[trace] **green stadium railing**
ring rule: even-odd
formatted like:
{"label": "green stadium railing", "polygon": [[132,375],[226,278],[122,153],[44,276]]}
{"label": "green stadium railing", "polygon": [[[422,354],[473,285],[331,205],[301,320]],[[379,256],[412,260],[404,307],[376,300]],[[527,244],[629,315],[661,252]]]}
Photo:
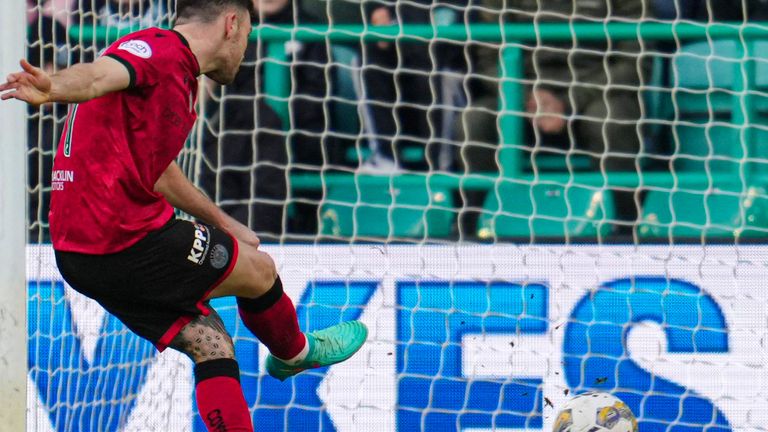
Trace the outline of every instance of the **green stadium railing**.
{"label": "green stadium railing", "polygon": [[[749,39],[768,39],[768,23],[757,22],[747,23],[709,23],[679,22],[671,23],[651,21],[628,22],[623,21],[602,23],[518,23],[502,25],[490,24],[451,25],[435,27],[421,24],[404,24],[393,26],[370,26],[353,24],[284,26],[265,25],[254,28],[250,40],[277,41],[297,40],[310,41],[357,42],[372,42],[393,39],[416,42],[424,42],[431,38],[438,38],[462,41],[569,41],[575,38],[582,40],[624,40],[641,38],[645,40],[697,40],[730,38]],[[140,28],[92,27],[70,26],[69,37],[110,42]]]}

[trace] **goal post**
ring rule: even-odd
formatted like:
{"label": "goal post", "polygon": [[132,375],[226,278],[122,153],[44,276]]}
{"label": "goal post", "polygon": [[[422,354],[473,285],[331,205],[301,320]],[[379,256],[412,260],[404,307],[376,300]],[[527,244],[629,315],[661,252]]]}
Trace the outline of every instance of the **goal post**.
{"label": "goal post", "polygon": [[[24,431],[26,422],[27,342],[25,259],[25,243],[26,233],[25,216],[26,208],[25,201],[26,179],[25,171],[26,139],[26,109],[23,103],[12,101],[0,103],[0,181],[0,402],[0,424],[5,431]],[[6,75],[19,69],[19,59],[23,58],[26,36],[25,1],[11,1],[4,4],[0,19],[0,81],[4,82]]]}

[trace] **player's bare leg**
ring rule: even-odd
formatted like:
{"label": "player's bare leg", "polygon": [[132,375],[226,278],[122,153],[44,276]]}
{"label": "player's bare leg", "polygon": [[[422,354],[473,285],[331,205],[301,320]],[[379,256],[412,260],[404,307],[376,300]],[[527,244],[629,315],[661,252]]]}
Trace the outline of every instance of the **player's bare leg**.
{"label": "player's bare leg", "polygon": [[209,316],[198,316],[183,328],[168,346],[187,355],[196,363],[194,369],[197,405],[200,415],[209,431],[253,432],[253,428],[250,413],[240,385],[239,367],[235,359],[233,341],[227,332],[219,315],[212,308]]}
{"label": "player's bare leg", "polygon": [[211,293],[208,298],[236,295],[240,317],[245,325],[270,351],[266,364],[267,373],[276,378],[283,380],[304,370],[332,365],[348,359],[360,348],[367,338],[367,327],[359,321],[349,321],[328,328],[305,334],[299,328],[295,307],[290,298],[285,294],[273,260],[269,255],[243,243],[239,243],[238,261],[228,278]]}

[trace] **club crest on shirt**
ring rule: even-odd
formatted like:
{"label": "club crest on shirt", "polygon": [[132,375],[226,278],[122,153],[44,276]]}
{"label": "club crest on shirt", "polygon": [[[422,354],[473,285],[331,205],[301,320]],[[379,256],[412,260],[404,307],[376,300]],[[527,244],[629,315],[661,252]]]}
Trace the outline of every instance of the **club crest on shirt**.
{"label": "club crest on shirt", "polygon": [[118,47],[118,49],[128,51],[128,52],[141,58],[147,59],[152,56],[152,50],[148,43],[144,41],[140,40],[130,40],[121,43]]}

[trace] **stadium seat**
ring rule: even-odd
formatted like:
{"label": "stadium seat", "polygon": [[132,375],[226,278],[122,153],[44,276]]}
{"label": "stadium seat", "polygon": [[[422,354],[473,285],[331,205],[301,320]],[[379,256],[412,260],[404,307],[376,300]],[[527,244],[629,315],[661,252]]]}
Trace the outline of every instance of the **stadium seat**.
{"label": "stadium seat", "polygon": [[416,181],[412,178],[395,177],[390,180],[385,178],[375,182],[369,182],[362,179],[354,184],[332,185],[328,187],[324,202],[321,208],[321,233],[335,237],[396,238],[443,238],[451,235],[455,214],[452,194],[448,188],[436,187],[428,187],[426,180]]}
{"label": "stadium seat", "polygon": [[[675,167],[682,170],[695,172],[705,170],[725,172],[733,172],[739,168],[736,159],[744,157],[744,149],[741,144],[739,119],[744,117],[740,99],[731,92],[740,90],[743,85],[742,74],[742,42],[734,40],[715,40],[691,43],[682,46],[674,58],[670,81],[673,86],[672,103],[676,112],[670,113],[675,121],[675,138],[672,149],[679,158],[675,161]],[[703,159],[711,156],[724,157],[731,160],[710,160],[707,164]]]}
{"label": "stadium seat", "polygon": [[768,237],[768,196],[763,188],[750,187],[745,194],[739,193],[735,186],[736,192],[718,189],[710,193],[685,189],[679,189],[675,191],[649,191],[643,204],[642,219],[638,227],[638,236],[642,238],[659,238],[718,239],[732,241],[741,238]]}
{"label": "stadium seat", "polygon": [[[755,145],[750,150],[750,157],[757,159],[768,160],[768,147],[764,143],[768,142],[768,40],[754,40],[753,52],[763,56],[755,58],[754,84],[758,92],[752,93],[752,103],[756,110],[756,116],[750,121],[758,126],[748,127],[747,131],[752,134],[750,138]],[[768,174],[768,164],[764,163],[756,163],[749,167],[749,172],[754,173],[758,173],[763,175]]]}
{"label": "stadium seat", "polygon": [[549,152],[545,149],[538,152],[534,155],[525,154],[523,160],[524,168],[529,172],[533,171],[533,165],[535,165],[537,170],[541,172],[556,172],[587,171],[592,169],[592,157],[588,155],[578,154],[563,154],[555,152]]}
{"label": "stadium seat", "polygon": [[533,184],[511,181],[500,183],[496,190],[489,193],[478,223],[478,237],[486,239],[511,238],[530,238],[532,242],[542,238],[576,238],[593,240],[609,234],[611,229],[610,221],[615,213],[612,195],[609,191],[579,186],[568,186],[560,184]]}
{"label": "stadium seat", "polygon": [[673,71],[673,82],[679,87],[690,89],[710,89],[714,88],[725,89],[732,89],[741,73],[742,45],[741,41],[729,39],[718,40],[688,43],[682,46],[674,59],[675,71]]}
{"label": "stadium seat", "polygon": [[757,39],[753,43],[753,53],[755,53],[755,83],[756,87],[763,90],[768,89],[768,59],[765,54],[768,53],[768,40]]}

